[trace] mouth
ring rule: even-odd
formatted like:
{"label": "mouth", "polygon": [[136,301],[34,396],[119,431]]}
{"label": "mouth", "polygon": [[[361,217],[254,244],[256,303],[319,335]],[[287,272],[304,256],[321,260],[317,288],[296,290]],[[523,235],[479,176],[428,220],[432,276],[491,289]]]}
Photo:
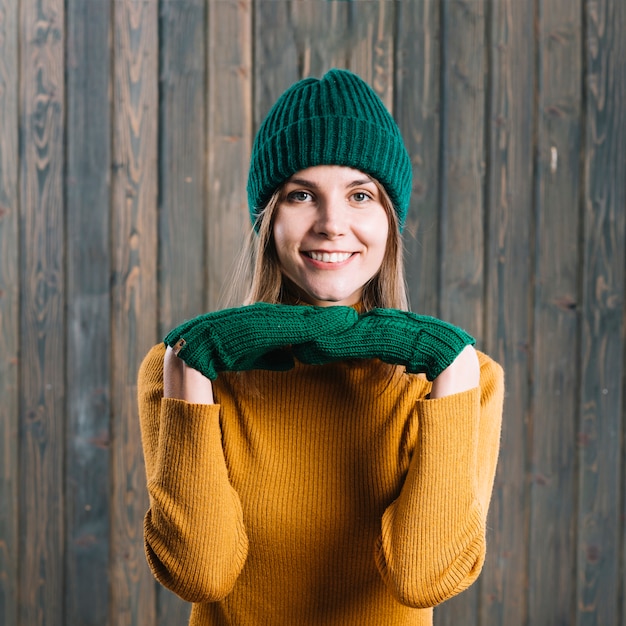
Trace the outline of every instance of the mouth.
{"label": "mouth", "polygon": [[354,253],[350,252],[322,252],[311,251],[303,253],[308,257],[315,261],[326,263],[340,263],[344,262],[350,258]]}

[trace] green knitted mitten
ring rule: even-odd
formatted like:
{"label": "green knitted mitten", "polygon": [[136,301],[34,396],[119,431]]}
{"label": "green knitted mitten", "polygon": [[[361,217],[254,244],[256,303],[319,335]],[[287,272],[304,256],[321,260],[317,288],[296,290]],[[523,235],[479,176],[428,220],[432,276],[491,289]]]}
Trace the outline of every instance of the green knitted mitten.
{"label": "green knitted mitten", "polygon": [[355,324],[358,318],[357,312],[349,307],[338,306],[324,307],[277,305],[265,303],[257,303],[252,305],[218,311],[202,315],[184,323],[174,329],[165,337],[164,342],[175,350],[178,356],[190,366],[214,381],[220,371],[238,371],[254,369],[265,369],[283,371],[293,368],[293,359],[290,352],[280,349],[293,344],[312,341],[318,337],[331,337]]}
{"label": "green knitted mitten", "polygon": [[453,362],[460,352],[468,345],[474,344],[475,340],[463,330],[433,317],[420,315],[405,311],[379,308],[362,314],[357,323],[338,335],[330,336],[321,336],[309,342],[294,346],[293,353],[300,361],[310,364],[318,364],[347,359],[368,359],[377,358],[387,363],[407,366],[406,370],[411,373],[424,373],[431,382]]}

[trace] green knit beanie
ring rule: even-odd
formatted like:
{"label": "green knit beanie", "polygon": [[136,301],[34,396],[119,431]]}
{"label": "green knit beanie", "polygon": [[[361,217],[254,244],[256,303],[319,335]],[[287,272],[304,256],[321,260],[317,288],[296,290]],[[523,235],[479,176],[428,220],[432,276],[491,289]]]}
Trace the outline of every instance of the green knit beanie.
{"label": "green knit beanie", "polygon": [[404,227],[412,189],[412,166],[397,124],[373,89],[358,76],[348,70],[332,69],[321,78],[305,78],[294,84],[280,96],[260,126],[253,147],[247,189],[250,214],[253,223],[276,189],[296,172],[317,165],[343,165],[362,171],[379,181],[388,193],[397,213],[400,230]]}

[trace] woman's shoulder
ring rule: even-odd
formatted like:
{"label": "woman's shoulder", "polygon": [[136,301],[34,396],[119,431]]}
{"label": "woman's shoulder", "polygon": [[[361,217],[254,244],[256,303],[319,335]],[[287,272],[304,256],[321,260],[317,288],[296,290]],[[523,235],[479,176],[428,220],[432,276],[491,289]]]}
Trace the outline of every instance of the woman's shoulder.
{"label": "woman's shoulder", "polygon": [[501,365],[491,357],[485,353],[478,350],[476,352],[479,360],[480,372],[480,384],[482,391],[496,391],[502,394],[504,387],[504,371]]}
{"label": "woman's shoulder", "polygon": [[483,373],[488,374],[495,376],[502,377],[504,373],[502,366],[489,355],[477,349],[476,353],[478,357],[481,374],[482,375]]}
{"label": "woman's shoulder", "polygon": [[143,359],[139,369],[138,376],[139,382],[157,379],[162,379],[163,371],[163,364],[166,347],[164,343],[160,342],[152,347],[148,352]]}

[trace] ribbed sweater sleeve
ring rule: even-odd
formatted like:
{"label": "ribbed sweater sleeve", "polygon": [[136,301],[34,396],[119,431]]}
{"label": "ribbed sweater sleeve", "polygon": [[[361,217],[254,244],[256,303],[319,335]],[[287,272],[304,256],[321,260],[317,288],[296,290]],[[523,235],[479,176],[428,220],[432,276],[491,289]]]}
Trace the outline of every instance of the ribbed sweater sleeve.
{"label": "ribbed sweater sleeve", "polygon": [[399,497],[387,508],[383,516],[381,534],[377,547],[377,565],[389,590],[402,603],[416,608],[435,606],[470,586],[478,577],[485,559],[485,538],[486,520],[496,467],[499,443],[503,397],[503,374],[499,365],[482,355],[480,387],[466,392],[434,400],[422,400],[417,403],[419,422],[417,441]]}
{"label": "ribbed sweater sleeve", "polygon": [[154,347],[145,358],[139,371],[138,384],[139,413],[150,503],[144,522],[145,545],[148,562],[157,580],[184,599],[191,602],[209,602],[222,599],[231,591],[246,560],[248,545],[239,498],[229,481],[221,440],[218,405],[196,405],[179,400],[163,398],[163,360],[165,347],[161,344]]}

